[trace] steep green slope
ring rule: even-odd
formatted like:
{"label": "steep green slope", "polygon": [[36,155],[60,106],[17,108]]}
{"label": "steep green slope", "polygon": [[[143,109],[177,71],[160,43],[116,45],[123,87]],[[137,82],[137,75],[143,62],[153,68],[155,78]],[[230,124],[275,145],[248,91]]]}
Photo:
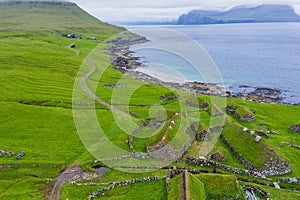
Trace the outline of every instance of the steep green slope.
{"label": "steep green slope", "polygon": [[0,31],[10,31],[33,32],[37,31],[47,33],[54,33],[56,32],[61,33],[65,31],[72,32],[80,34],[81,33],[105,34],[125,30],[119,27],[114,27],[105,23],[101,22],[97,19],[90,15],[74,3],[64,2],[56,1],[58,2],[48,1],[5,1],[0,3]]}
{"label": "steep green slope", "polygon": [[[1,135],[0,150],[11,151],[17,154],[21,151],[25,151],[25,157],[18,161],[14,160],[15,156],[0,156],[0,199],[41,199],[49,195],[54,178],[58,175],[61,170],[73,163],[80,163],[93,159],[83,146],[77,133],[74,125],[72,113],[72,91],[77,72],[84,58],[102,41],[125,29],[103,23],[91,16],[73,3],[49,2],[22,2],[11,1],[7,2],[0,2],[0,118],[0,131]],[[61,35],[70,33],[82,35],[84,39],[69,39]],[[98,37],[97,41],[87,40],[85,36],[89,37],[93,36]],[[73,49],[67,47],[72,44],[77,46]]]}
{"label": "steep green slope", "polygon": [[[1,133],[0,150],[18,152],[25,151],[25,156],[20,160],[14,160],[14,157],[0,156],[0,199],[43,199],[48,198],[56,178],[62,170],[71,165],[82,166],[87,171],[104,164],[92,162],[95,158],[90,155],[82,144],[75,127],[72,112],[72,91],[79,67],[82,66],[80,73],[88,72],[91,66],[88,61],[94,63],[95,71],[86,81],[87,86],[95,89],[96,95],[110,103],[113,95],[119,95],[113,105],[118,108],[127,109],[138,116],[134,118],[141,125],[158,111],[165,108],[168,114],[188,110],[193,111],[188,115],[180,114],[178,120],[174,120],[174,127],[166,139],[180,144],[187,136],[183,130],[174,141],[174,133],[179,123],[187,125],[179,120],[190,115],[199,122],[199,117],[194,108],[184,104],[187,93],[178,90],[179,99],[172,101],[161,101],[160,95],[168,93],[170,89],[154,84],[146,84],[140,87],[141,82],[114,69],[111,65],[109,55],[105,54],[107,44],[102,42],[125,29],[108,25],[97,20],[72,3],[48,2],[44,3],[14,2],[1,4],[0,21],[0,135]],[[289,126],[299,121],[300,106],[261,104],[234,98],[228,101],[256,110],[254,123],[241,122],[233,116],[226,114],[226,125],[234,124],[239,127],[246,127],[250,130],[274,130],[278,133],[262,139],[261,149],[254,146],[247,148],[247,141],[240,142],[246,137],[240,136],[240,132],[233,133],[229,126],[223,132],[229,141],[247,160],[252,161],[260,155],[262,151],[271,149],[291,164],[292,173],[284,176],[300,177],[299,160],[300,150],[281,144],[282,141],[300,145],[300,136],[289,131]],[[161,177],[159,181],[117,187],[105,193],[104,199],[179,199],[182,195],[182,175],[171,179],[168,195],[165,186],[165,177],[167,170],[163,169],[147,173],[136,174],[121,172],[116,169],[111,170],[97,179],[77,181],[77,185],[71,181],[64,184],[61,191],[61,199],[84,199],[95,191],[102,187],[107,187],[111,182],[131,180],[137,178],[152,176]],[[230,176],[218,174],[203,173],[199,175],[190,175],[188,181],[190,197],[197,199],[204,196],[203,185],[208,199],[243,197],[237,178],[257,179],[244,175]],[[117,147],[129,151],[128,135],[116,122],[112,111],[97,102],[96,114],[107,137]],[[137,152],[146,151],[148,139],[159,129],[154,126],[144,128],[134,136],[133,146]],[[244,167],[220,140],[215,147],[228,159],[220,162],[239,168]],[[214,168],[186,164],[185,158],[176,163],[171,164],[179,167],[209,170],[214,173]],[[267,191],[271,191],[271,197],[278,198],[278,191],[285,195],[298,196],[295,192],[281,190],[275,191],[270,187],[262,187]],[[196,141],[187,155],[199,158],[199,149],[204,142]],[[211,119],[208,109],[201,111],[201,120],[208,126]],[[140,160],[128,159],[124,163],[116,161],[116,166],[132,165]],[[70,33],[82,35],[82,39],[71,39],[61,36]],[[127,94],[132,90],[135,92],[130,96],[129,107],[125,106]],[[106,87],[106,83],[113,84],[120,84],[125,87],[116,88]],[[300,189],[300,186],[280,183],[280,186]],[[92,36],[98,37],[97,41],[85,39]],[[201,97],[206,101],[211,104],[210,97]],[[72,44],[76,45],[73,49],[66,47]],[[259,179],[264,184],[270,180]],[[271,177],[272,181],[277,181],[277,177]],[[99,81],[98,75],[104,73]],[[86,129],[91,129],[87,122]],[[218,168],[221,173],[228,173]],[[127,118],[123,118],[128,126]],[[134,168],[134,172],[142,170]],[[203,193],[198,193],[199,187]],[[107,151],[104,147],[100,151]],[[225,108],[219,108],[224,112]]]}

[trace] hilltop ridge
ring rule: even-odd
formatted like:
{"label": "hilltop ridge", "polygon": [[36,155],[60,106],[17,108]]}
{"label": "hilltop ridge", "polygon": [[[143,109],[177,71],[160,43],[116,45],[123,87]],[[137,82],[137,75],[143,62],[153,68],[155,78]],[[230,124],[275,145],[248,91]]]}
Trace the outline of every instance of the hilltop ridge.
{"label": "hilltop ridge", "polygon": [[182,25],[187,24],[214,24],[237,23],[247,23],[270,22],[300,22],[300,16],[296,14],[295,10],[291,6],[287,5],[265,4],[263,5],[257,5],[253,6],[245,5],[233,7],[232,9],[224,11],[212,10],[194,10],[186,14],[181,15],[175,23]]}
{"label": "hilltop ridge", "polygon": [[62,33],[68,30],[80,34],[81,32],[90,33],[101,33],[109,32],[114,29],[115,32],[126,29],[120,27],[109,25],[92,16],[80,7],[78,7],[76,3],[65,1],[49,1],[45,0],[41,1],[30,1],[0,1],[0,31],[9,32],[7,31],[48,32]]}

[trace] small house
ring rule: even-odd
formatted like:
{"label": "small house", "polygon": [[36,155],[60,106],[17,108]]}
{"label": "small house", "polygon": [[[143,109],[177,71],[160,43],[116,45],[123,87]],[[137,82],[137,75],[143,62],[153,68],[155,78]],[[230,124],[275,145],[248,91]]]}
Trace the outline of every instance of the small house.
{"label": "small house", "polygon": [[75,34],[67,34],[66,37],[69,38],[77,38],[77,35]]}

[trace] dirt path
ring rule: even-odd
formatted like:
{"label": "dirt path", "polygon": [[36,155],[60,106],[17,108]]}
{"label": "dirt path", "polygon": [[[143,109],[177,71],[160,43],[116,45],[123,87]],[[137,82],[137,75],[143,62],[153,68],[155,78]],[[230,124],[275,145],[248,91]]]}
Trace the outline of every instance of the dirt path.
{"label": "dirt path", "polygon": [[90,67],[90,70],[85,74],[84,74],[80,80],[80,84],[84,91],[88,94],[94,99],[101,104],[105,106],[110,110],[120,115],[123,119],[127,119],[128,120],[133,121],[132,117],[128,114],[121,110],[115,107],[108,103],[103,99],[98,96],[87,86],[86,81],[90,75],[91,76],[95,71],[95,66],[92,62],[88,60],[89,61],[87,61]]}
{"label": "dirt path", "polygon": [[[80,167],[76,166],[70,166],[61,173],[60,174],[56,179],[56,181],[51,191],[51,193],[49,199],[52,200],[58,200],[60,199],[61,189],[62,187],[67,181],[76,179],[76,175],[79,180],[81,176],[82,178],[83,171]],[[80,78],[80,84],[84,91],[88,94],[94,99],[100,103],[105,106],[110,110],[121,114],[124,115],[125,113],[115,108],[106,102],[106,101],[99,97],[87,86],[86,81],[90,75],[91,76],[95,71],[95,67],[94,64],[90,61],[88,61],[89,67],[90,65],[90,70]]]}
{"label": "dirt path", "polygon": [[186,169],[183,173],[183,191],[184,189],[183,194],[184,192],[183,196],[183,200],[188,200],[190,199],[189,188],[188,189],[189,185],[188,178],[188,173]]}
{"label": "dirt path", "polygon": [[60,198],[61,189],[64,184],[65,183],[70,180],[74,179],[77,175],[78,177],[82,176],[83,171],[80,167],[72,166],[70,167],[69,167],[60,174],[56,179],[56,181],[52,189],[49,199],[52,200],[59,200]]}

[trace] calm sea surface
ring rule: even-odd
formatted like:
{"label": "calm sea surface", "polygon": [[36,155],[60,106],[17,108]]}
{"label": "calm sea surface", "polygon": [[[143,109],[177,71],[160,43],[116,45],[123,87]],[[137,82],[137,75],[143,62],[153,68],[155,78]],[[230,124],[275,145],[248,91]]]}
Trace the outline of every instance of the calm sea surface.
{"label": "calm sea surface", "polygon": [[[282,96],[285,102],[292,103],[296,103],[300,102],[300,23],[270,23],[266,24],[238,24],[216,25],[168,26],[164,27],[184,34],[191,38],[201,45],[208,53],[217,67],[223,80],[226,89],[237,92],[247,87],[248,93],[256,87],[264,87],[282,90]],[[146,65],[141,69],[159,78],[163,77],[167,78],[171,76],[176,79],[176,73],[170,75],[169,70],[164,70],[157,63],[173,68],[185,77],[186,80],[193,81],[204,81],[196,76],[190,64],[177,56],[167,53],[157,49],[141,49],[136,51],[135,56],[141,57],[142,62]],[[138,27],[128,27],[131,31],[139,33]],[[180,45],[180,41],[174,38],[174,42]],[[143,31],[143,35],[147,38],[147,32]],[[169,40],[173,39],[171,35]]]}

